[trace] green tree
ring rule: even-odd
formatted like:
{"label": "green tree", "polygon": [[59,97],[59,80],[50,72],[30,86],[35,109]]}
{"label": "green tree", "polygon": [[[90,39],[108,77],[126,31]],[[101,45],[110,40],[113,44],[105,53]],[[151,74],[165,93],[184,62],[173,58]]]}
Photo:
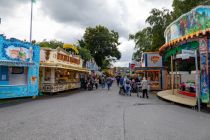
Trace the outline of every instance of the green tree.
{"label": "green tree", "polygon": [[159,47],[165,43],[164,32],[165,28],[170,24],[172,18],[171,17],[171,13],[168,9],[164,9],[160,10],[155,8],[151,10],[150,15],[146,20],[147,21],[145,22],[149,24],[149,27],[147,27],[139,31],[133,35],[129,35],[131,36],[129,38],[134,40],[136,52],[134,52],[133,57],[133,59],[137,60],[141,55],[141,52],[150,51],[158,51]]}
{"label": "green tree", "polygon": [[151,41],[152,35],[151,28],[149,27],[145,28],[144,29],[139,31],[133,35],[131,35],[133,34],[129,35],[129,39],[130,39],[134,40],[135,44],[135,49],[137,51],[133,53],[133,59],[135,60],[139,60],[137,59],[141,58],[142,52],[150,51],[151,50],[151,46],[152,42]]}
{"label": "green tree", "polygon": [[173,7],[173,11],[172,16],[173,20],[175,20],[183,14],[188,12],[192,9],[199,5],[210,5],[210,1],[208,0],[173,0],[172,7]]}
{"label": "green tree", "polygon": [[151,40],[152,44],[151,42],[151,51],[158,51],[159,47],[163,45],[165,43],[164,32],[166,28],[171,22],[172,21],[171,18],[171,12],[167,9],[161,9],[163,10],[156,9],[152,9],[150,13],[150,15],[146,20],[147,24],[148,22],[151,28],[152,37]]}
{"label": "green tree", "polygon": [[84,61],[88,61],[92,59],[93,59],[93,58],[89,50],[87,49],[82,47],[78,47],[79,53],[79,54]]}
{"label": "green tree", "polygon": [[54,40],[46,41],[48,40],[43,40],[42,42],[36,43],[41,47],[43,47],[55,49],[58,47],[63,48],[63,45],[64,43],[60,41]]}
{"label": "green tree", "polygon": [[109,29],[103,26],[99,25],[93,28],[91,27],[86,28],[86,30],[83,36],[83,38],[80,42],[81,47],[85,48],[89,50],[92,56],[95,60],[98,66],[102,68],[105,68],[111,64],[111,62],[116,61],[116,60],[121,58],[121,54],[118,49],[117,47],[120,43],[118,42],[119,38],[119,37],[118,33],[112,30],[113,31],[109,31]]}

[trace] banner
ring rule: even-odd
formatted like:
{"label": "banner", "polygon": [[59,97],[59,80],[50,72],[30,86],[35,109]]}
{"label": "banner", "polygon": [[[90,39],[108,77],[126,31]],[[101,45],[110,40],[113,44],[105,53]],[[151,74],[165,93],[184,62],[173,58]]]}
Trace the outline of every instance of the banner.
{"label": "banner", "polygon": [[200,82],[200,89],[201,95],[200,93],[202,103],[208,103],[209,101],[209,80],[208,63],[208,50],[207,39],[205,38],[201,38],[200,40],[199,38],[199,43],[200,59],[200,79],[201,77]]}

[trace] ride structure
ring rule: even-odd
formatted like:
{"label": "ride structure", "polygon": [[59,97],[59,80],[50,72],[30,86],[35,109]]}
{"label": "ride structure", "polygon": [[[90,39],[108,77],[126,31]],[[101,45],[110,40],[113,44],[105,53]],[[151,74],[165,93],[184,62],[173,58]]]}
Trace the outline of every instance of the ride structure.
{"label": "ride structure", "polygon": [[[187,91],[182,91],[179,89],[185,89],[185,87],[189,87],[190,91],[193,92],[193,90],[199,103],[200,99],[202,103],[209,103],[209,90],[210,86],[209,79],[209,64],[210,60],[209,56],[210,50],[210,6],[198,6],[187,13],[181,16],[167,27],[164,34],[165,34],[166,43],[159,48],[159,53],[164,56],[164,60],[171,63],[171,69],[172,75],[171,82],[171,86],[174,95],[174,89],[176,88],[178,89],[178,93],[193,96],[192,94]],[[180,83],[180,88],[174,85],[177,81],[173,74],[179,66],[185,62],[187,60],[186,67],[190,67],[194,64],[194,69],[196,72],[194,80],[189,83]]]}

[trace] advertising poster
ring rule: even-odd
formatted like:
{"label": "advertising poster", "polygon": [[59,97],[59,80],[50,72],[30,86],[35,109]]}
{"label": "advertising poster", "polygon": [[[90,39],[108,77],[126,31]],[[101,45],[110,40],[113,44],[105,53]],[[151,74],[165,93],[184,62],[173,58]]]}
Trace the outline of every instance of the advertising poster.
{"label": "advertising poster", "polygon": [[208,103],[209,101],[209,80],[208,63],[208,50],[207,39],[205,38],[201,38],[200,40],[199,38],[199,43],[200,59],[200,79],[201,77],[200,82],[200,94],[202,103]]}

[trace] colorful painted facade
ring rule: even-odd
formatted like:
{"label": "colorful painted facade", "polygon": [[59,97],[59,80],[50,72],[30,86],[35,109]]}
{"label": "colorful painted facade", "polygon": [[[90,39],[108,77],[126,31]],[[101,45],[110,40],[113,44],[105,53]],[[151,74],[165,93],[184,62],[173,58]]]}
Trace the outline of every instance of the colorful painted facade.
{"label": "colorful painted facade", "polygon": [[198,6],[197,8],[193,9],[189,12],[183,15],[175,21],[170,24],[166,29],[165,31],[165,35],[166,43],[172,40],[176,39],[180,37],[194,33],[198,31],[203,30],[210,28],[210,6]]}
{"label": "colorful painted facade", "polygon": [[40,51],[40,47],[36,45],[32,45],[31,43],[21,41],[13,38],[9,39],[7,39],[2,35],[0,35],[0,99],[9,98],[21,97],[30,96],[34,96],[38,95],[39,70],[40,56],[38,55]]}
{"label": "colorful painted facade", "polygon": [[193,83],[199,82],[200,88],[200,94],[200,98],[203,103],[208,103],[209,101],[209,92],[210,87],[209,78],[209,69],[210,57],[209,56],[210,50],[210,6],[199,6],[194,9],[193,9],[189,12],[181,16],[177,20],[173,22],[167,27],[165,31],[165,35],[166,43],[162,46],[160,47],[159,52],[159,53],[163,55],[165,61],[172,57],[175,60],[182,59],[181,62],[185,59],[191,59],[195,60],[195,51],[198,52],[198,56],[200,59],[200,74],[199,81],[194,80],[196,81]]}

